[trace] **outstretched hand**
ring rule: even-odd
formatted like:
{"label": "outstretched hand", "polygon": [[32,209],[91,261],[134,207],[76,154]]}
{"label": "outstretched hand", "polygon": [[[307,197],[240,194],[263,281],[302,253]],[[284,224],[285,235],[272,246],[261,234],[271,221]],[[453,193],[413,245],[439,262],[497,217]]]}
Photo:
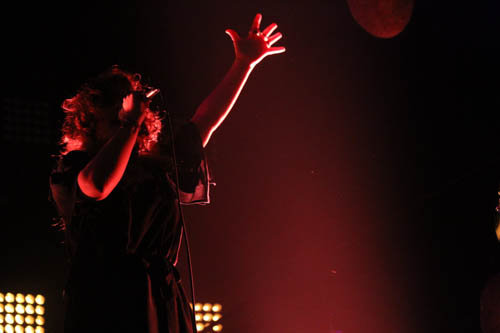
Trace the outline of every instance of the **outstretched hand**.
{"label": "outstretched hand", "polygon": [[260,24],[263,16],[259,13],[255,17],[247,37],[245,38],[240,37],[236,31],[229,29],[225,31],[232,39],[235,51],[236,59],[247,63],[252,67],[258,64],[266,56],[285,52],[285,47],[272,47],[278,40],[282,38],[282,33],[276,33],[271,35],[277,27],[277,23],[273,23],[266,28],[261,33],[260,28]]}

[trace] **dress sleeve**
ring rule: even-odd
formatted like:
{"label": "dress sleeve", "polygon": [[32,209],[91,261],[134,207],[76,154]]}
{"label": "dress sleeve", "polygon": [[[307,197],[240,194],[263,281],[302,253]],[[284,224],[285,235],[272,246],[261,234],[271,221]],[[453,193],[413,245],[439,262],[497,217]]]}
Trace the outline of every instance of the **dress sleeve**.
{"label": "dress sleeve", "polygon": [[179,190],[181,203],[186,205],[193,204],[200,204],[202,205],[210,203],[209,188],[211,182],[209,170],[199,131],[195,124],[191,122],[187,122],[179,126],[175,131],[175,155],[178,167],[179,181]]}
{"label": "dress sleeve", "polygon": [[50,193],[49,197],[55,206],[60,216],[67,222],[73,214],[75,203],[88,199],[80,190],[77,184],[77,177],[81,169],[83,169],[90,159],[90,157],[85,151],[72,151],[67,154],[58,156],[53,168],[49,177]]}

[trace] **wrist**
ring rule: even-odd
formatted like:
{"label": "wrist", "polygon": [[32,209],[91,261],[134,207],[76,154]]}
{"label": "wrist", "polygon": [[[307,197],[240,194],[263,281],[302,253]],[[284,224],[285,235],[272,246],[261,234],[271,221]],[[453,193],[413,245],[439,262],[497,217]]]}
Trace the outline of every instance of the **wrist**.
{"label": "wrist", "polygon": [[238,57],[234,59],[233,66],[245,71],[249,71],[253,69],[257,63],[253,63],[253,62],[246,58],[242,58]]}
{"label": "wrist", "polygon": [[132,131],[136,131],[140,128],[141,124],[142,123],[137,120],[131,119],[122,119],[120,123],[120,128],[122,128],[127,129]]}
{"label": "wrist", "polygon": [[134,113],[126,113],[122,111],[119,116],[120,123],[120,127],[130,128],[135,129],[140,128],[145,118],[145,113],[143,113],[138,116],[133,114]]}

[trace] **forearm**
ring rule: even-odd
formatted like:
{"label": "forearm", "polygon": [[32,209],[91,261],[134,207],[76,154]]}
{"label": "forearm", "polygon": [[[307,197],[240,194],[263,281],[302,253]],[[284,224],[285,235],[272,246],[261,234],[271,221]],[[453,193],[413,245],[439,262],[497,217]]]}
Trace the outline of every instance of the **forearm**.
{"label": "forearm", "polygon": [[131,126],[120,127],[79,174],[78,177],[78,184],[83,193],[88,196],[97,200],[101,200],[107,197],[117,185],[124,173],[137,138],[140,126],[133,127]]}
{"label": "forearm", "polygon": [[204,148],[209,141],[212,134],[220,125],[228,115],[235,103],[253,68],[248,61],[235,60],[232,66],[228,72],[212,93],[202,102],[190,120],[198,126],[202,140]]}

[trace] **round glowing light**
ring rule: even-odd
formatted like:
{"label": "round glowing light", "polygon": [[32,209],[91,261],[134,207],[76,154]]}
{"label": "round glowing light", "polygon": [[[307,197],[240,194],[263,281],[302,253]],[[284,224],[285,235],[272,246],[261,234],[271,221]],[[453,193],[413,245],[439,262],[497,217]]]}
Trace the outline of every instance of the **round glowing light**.
{"label": "round glowing light", "polygon": [[209,303],[205,303],[202,308],[204,312],[205,311],[206,312],[211,311],[212,305]]}
{"label": "round glowing light", "polygon": [[0,315],[0,324],[3,324],[4,322],[4,317],[1,313]]}
{"label": "round glowing light", "polygon": [[196,325],[196,330],[199,332],[203,331],[205,327],[204,324],[198,323]]}
{"label": "round glowing light", "polygon": [[15,310],[16,312],[20,314],[24,314],[25,312],[25,307],[21,304],[17,304]]}
{"label": "round glowing light", "polygon": [[15,319],[16,323],[22,325],[24,322],[24,316],[18,314],[18,315],[15,316]]}
{"label": "round glowing light", "polygon": [[3,293],[0,293],[0,302],[4,302],[5,297]]}
{"label": "round glowing light", "polygon": [[211,321],[212,319],[212,314],[208,313],[207,313],[203,316],[203,320],[207,322]]}
{"label": "round glowing light", "polygon": [[3,325],[0,325],[0,333],[4,333],[4,329]]}
{"label": "round glowing light", "polygon": [[6,325],[5,328],[5,332],[8,333],[14,333],[14,329],[12,325]]}
{"label": "round glowing light", "polygon": [[500,225],[499,223],[496,229],[496,235],[498,240],[500,241]]}
{"label": "round glowing light", "polygon": [[218,325],[213,326],[212,330],[215,332],[219,332],[222,331],[222,325],[218,324]]}
{"label": "round glowing light", "polygon": [[9,324],[13,324],[14,322],[14,316],[11,314],[7,314],[5,317],[5,322]]}
{"label": "round glowing light", "polygon": [[24,333],[24,329],[23,326],[17,325],[16,325],[15,329],[15,333]]}
{"label": "round glowing light", "polygon": [[195,314],[195,320],[197,321],[201,321],[202,319],[202,315],[200,314]]}
{"label": "round glowing light", "polygon": [[221,311],[222,306],[220,306],[222,305],[217,303],[212,306],[212,310],[213,312],[217,312]]}
{"label": "round glowing light", "polygon": [[10,303],[6,305],[5,306],[5,312],[9,313],[13,313],[15,310],[14,306]]}
{"label": "round glowing light", "polygon": [[35,299],[35,302],[40,305],[43,305],[45,302],[45,297],[41,295],[37,295]]}
{"label": "round glowing light", "polygon": [[222,316],[219,314],[214,314],[212,318],[213,321],[218,321]]}
{"label": "round glowing light", "polygon": [[25,317],[25,320],[26,324],[27,324],[31,325],[34,324],[35,320],[33,316],[29,315]]}
{"label": "round glowing light", "polygon": [[25,333],[35,333],[35,331],[33,327],[31,326],[27,326],[25,329]]}
{"label": "round glowing light", "polygon": [[16,299],[15,299],[17,303],[24,303],[25,299],[24,295],[19,293],[17,294],[16,295]]}
{"label": "round glowing light", "polygon": [[26,303],[30,304],[34,304],[35,300],[34,296],[30,294],[29,294],[25,296],[25,299]]}
{"label": "round glowing light", "polygon": [[25,312],[28,314],[34,314],[35,310],[33,306],[30,304],[25,307]]}
{"label": "round glowing light", "polygon": [[3,313],[4,311],[4,305],[2,304],[0,304],[0,313]]}
{"label": "round glowing light", "polygon": [[35,312],[40,315],[43,315],[45,312],[45,310],[43,306],[37,305],[39,306],[36,306]]}
{"label": "round glowing light", "polygon": [[43,327],[37,326],[35,330],[35,333],[43,333],[45,332]]}
{"label": "round glowing light", "polygon": [[40,316],[37,316],[36,319],[36,324],[40,326],[43,326],[45,324],[45,320],[44,317]]}
{"label": "round glowing light", "polygon": [[8,292],[5,296],[5,301],[9,303],[15,302],[14,301],[15,299],[14,294],[13,294],[9,292],[9,294]]}
{"label": "round glowing light", "polygon": [[195,306],[195,311],[201,311],[202,306],[201,303],[196,303]]}
{"label": "round glowing light", "polygon": [[348,0],[347,3],[354,20],[365,30],[372,35],[379,38],[391,38],[399,34],[409,22],[412,15],[414,4],[414,0]]}

